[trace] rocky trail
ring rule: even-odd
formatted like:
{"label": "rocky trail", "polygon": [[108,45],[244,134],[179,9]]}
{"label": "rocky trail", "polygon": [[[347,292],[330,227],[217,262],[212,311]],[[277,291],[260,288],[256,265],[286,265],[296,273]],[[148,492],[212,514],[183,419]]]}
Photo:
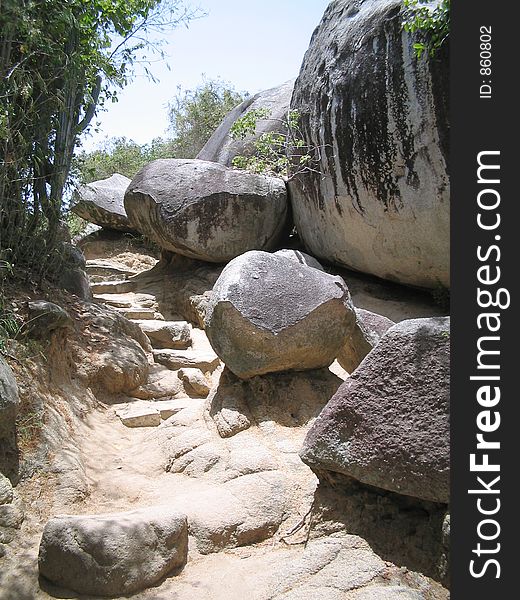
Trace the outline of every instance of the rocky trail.
{"label": "rocky trail", "polygon": [[[188,561],[183,570],[132,596],[138,599],[312,599],[447,599],[447,591],[435,581],[381,557],[362,536],[354,535],[326,512],[317,493],[318,479],[298,455],[310,426],[327,400],[348,375],[336,361],[330,368],[300,373],[278,373],[247,385],[224,371],[203,330],[163,307],[158,277],[152,277],[155,261],[134,251],[86,261],[95,302],[111,307],[139,325],[148,337],[149,378],[131,394],[98,395],[95,408],[75,423],[75,434],[54,462],[64,461],[67,465],[45,481],[35,477],[19,488],[29,505],[21,532],[24,543],[13,549],[2,583],[1,599],[65,597],[90,598],[89,594],[73,594],[37,577],[37,553],[44,521],[57,513],[81,515],[112,514],[116,519],[126,511],[164,506],[187,516],[189,539]],[[395,318],[397,306],[404,316],[432,309],[427,303],[403,301],[373,284],[358,278],[356,296],[387,305]],[[107,252],[106,244],[97,244],[97,252]]]}
{"label": "rocky trail", "polygon": [[[413,35],[403,28],[400,0],[332,0],[312,37],[297,79],[246,99],[226,116],[197,157],[152,159],[129,179],[119,174],[76,187],[69,210],[90,224],[74,239],[66,225],[52,235],[61,263],[53,281],[11,282],[4,267],[0,272],[2,317],[7,326],[0,347],[0,600],[109,597],[142,600],[443,600],[449,599],[450,463],[449,424],[450,338],[449,297],[448,47],[415,61]],[[234,159],[254,154],[267,133],[276,166],[250,170],[233,167]],[[260,121],[253,135],[234,141],[229,132],[240,116]],[[280,154],[283,139],[294,145],[290,157]]]}

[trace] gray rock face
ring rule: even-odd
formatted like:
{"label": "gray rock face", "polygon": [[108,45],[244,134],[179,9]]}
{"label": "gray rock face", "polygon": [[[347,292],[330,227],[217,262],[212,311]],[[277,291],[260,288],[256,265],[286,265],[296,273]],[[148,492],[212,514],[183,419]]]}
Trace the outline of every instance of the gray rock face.
{"label": "gray rock face", "polygon": [[[285,133],[284,127],[281,122],[289,109],[294,83],[293,79],[279,86],[259,93],[252,97],[247,99],[230,111],[197,156],[197,159],[215,162],[230,166],[234,157],[239,155],[251,156],[254,151],[253,142],[264,133]],[[258,120],[255,138],[244,140],[233,140],[229,135],[229,131],[236,120],[242,117],[251,110],[267,109],[271,112],[267,119]]]}
{"label": "gray rock face", "polygon": [[84,594],[107,596],[120,596],[151,586],[174,569],[182,566],[186,563],[188,538],[186,517],[165,507],[153,507],[122,513],[103,515],[57,516],[47,522],[42,535],[38,561],[40,574],[56,584]]}
{"label": "gray rock face", "polygon": [[10,438],[14,432],[17,409],[19,402],[17,384],[13,373],[10,367],[0,354],[0,443],[6,438]]}
{"label": "gray rock face", "polygon": [[307,248],[314,256],[387,279],[432,288],[440,283],[449,287],[449,231],[450,193],[447,166],[449,125],[448,116],[448,48],[443,46],[433,60],[415,58],[413,47],[414,37],[402,31],[401,0],[333,0],[313,36],[294,89],[291,108],[301,112],[304,141],[309,145],[322,147],[319,172],[295,178],[289,183],[296,227]]}
{"label": "gray rock face", "polygon": [[117,173],[108,178],[80,186],[74,192],[71,205],[71,210],[80,217],[96,225],[109,229],[114,229],[122,231],[132,231],[123,204],[124,193],[130,182],[129,178]]}
{"label": "gray rock face", "polygon": [[342,279],[272,254],[251,251],[233,260],[225,267],[215,285],[206,316],[206,333],[216,353],[233,373],[243,379],[272,372],[321,368],[332,364],[347,334],[355,325],[355,315],[348,288]]}
{"label": "gray rock face", "polygon": [[228,168],[220,164],[197,160],[160,159],[148,164],[134,177],[125,195],[125,208],[134,227],[153,240],[164,249],[193,258],[210,262],[225,262],[251,249],[268,250],[273,248],[284,231],[287,217],[287,200],[285,184],[281,179]]}
{"label": "gray rock face", "polygon": [[421,499],[445,503],[449,501],[450,448],[449,443],[449,365],[450,348],[449,318],[429,318],[403,321],[391,327],[350,378],[342,385],[324,409],[307,435],[301,454],[302,459],[315,471],[328,470],[350,476],[366,484]]}
{"label": "gray rock face", "polygon": [[66,328],[73,329],[73,322],[66,310],[54,303],[42,300],[28,303],[28,320],[25,329],[31,337],[38,339],[46,339],[53,331]]}
{"label": "gray rock face", "polygon": [[386,331],[396,323],[381,315],[362,309],[356,308],[357,326],[355,330],[347,338],[337,357],[338,362],[348,373],[352,373],[366,356],[379,341]]}

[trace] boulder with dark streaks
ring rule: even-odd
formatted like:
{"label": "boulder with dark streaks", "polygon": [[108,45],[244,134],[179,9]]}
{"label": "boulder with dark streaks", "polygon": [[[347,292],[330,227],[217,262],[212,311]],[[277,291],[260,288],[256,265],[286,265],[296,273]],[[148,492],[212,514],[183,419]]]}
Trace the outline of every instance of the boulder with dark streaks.
{"label": "boulder with dark streaks", "polygon": [[448,167],[448,51],[446,43],[433,58],[417,58],[413,46],[416,38],[403,31],[402,0],[334,0],[328,7],[312,39],[295,86],[291,108],[301,112],[303,136],[307,144],[321,147],[321,160],[316,170],[294,178],[289,183],[296,227],[308,250],[318,258],[387,279],[423,287],[449,286],[449,223],[450,205]]}

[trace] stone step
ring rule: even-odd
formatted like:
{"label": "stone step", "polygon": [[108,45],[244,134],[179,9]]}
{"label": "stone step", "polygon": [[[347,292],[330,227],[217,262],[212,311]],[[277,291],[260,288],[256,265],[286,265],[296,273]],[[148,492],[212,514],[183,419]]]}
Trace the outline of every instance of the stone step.
{"label": "stone step", "polygon": [[151,405],[151,403],[139,402],[122,405],[115,410],[116,414],[124,425],[128,427],[155,427],[161,424],[161,415],[159,410]]}
{"label": "stone step", "polygon": [[86,271],[92,283],[97,283],[105,281],[118,281],[125,280],[130,277],[139,273],[139,271],[131,268],[126,265],[113,261],[101,259],[92,259],[86,261]]}
{"label": "stone step", "polygon": [[219,359],[215,353],[211,351],[177,350],[169,349],[153,350],[154,360],[172,370],[178,370],[182,368],[199,368],[203,373],[212,372],[218,367],[220,363]]}
{"label": "stone step", "polygon": [[138,401],[121,404],[115,408],[115,412],[125,426],[130,427],[155,427],[160,425],[161,421],[165,420],[189,406],[192,401],[190,397],[180,397],[182,398],[153,401]]}
{"label": "stone step", "polygon": [[128,292],[130,293],[119,293],[94,294],[94,299],[101,301],[111,306],[119,308],[148,308],[156,310],[157,308],[157,303],[155,297],[149,294]]}
{"label": "stone step", "polygon": [[135,321],[146,320],[161,320],[163,319],[162,315],[153,309],[149,308],[141,308],[137,307],[125,308],[118,308],[114,307],[117,311],[124,315],[127,319]]}
{"label": "stone step", "polygon": [[104,303],[115,308],[132,308],[133,304],[131,300],[125,299],[118,299],[116,294],[94,294],[93,299]]}
{"label": "stone step", "polygon": [[192,342],[190,325],[185,321],[142,320],[144,321],[135,320],[140,326],[143,331],[148,337],[153,348],[158,349],[186,349],[191,346]]}
{"label": "stone step", "polygon": [[96,283],[91,283],[91,289],[93,294],[109,294],[124,293],[131,292],[135,290],[136,283],[127,279],[122,281],[104,281]]}

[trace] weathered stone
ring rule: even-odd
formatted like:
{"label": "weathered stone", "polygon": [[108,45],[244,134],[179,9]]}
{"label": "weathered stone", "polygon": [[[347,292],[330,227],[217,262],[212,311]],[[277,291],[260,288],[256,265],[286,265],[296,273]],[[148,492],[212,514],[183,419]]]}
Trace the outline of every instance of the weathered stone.
{"label": "weathered stone", "polygon": [[308,433],[301,454],[302,460],[318,473],[328,470],[350,476],[366,484],[421,499],[444,503],[449,501],[450,448],[449,443],[449,357],[450,343],[449,318],[429,318],[403,321],[390,328],[352,376],[339,388]]}
{"label": "weathered stone", "polygon": [[[286,129],[283,124],[283,120],[288,112],[294,85],[294,80],[290,80],[281,85],[259,93],[252,97],[248,98],[228,113],[222,122],[199,153],[196,159],[215,162],[230,166],[235,156],[251,156],[254,152],[254,141],[265,133],[286,133]],[[233,140],[229,134],[231,128],[236,121],[250,111],[261,109],[269,110],[268,116],[257,121],[255,137],[242,140]]]}
{"label": "weathered stone", "polygon": [[182,381],[187,392],[191,392],[198,396],[205,397],[207,396],[210,390],[210,386],[206,378],[200,369],[196,368],[181,368],[178,372],[178,376]]}
{"label": "weathered stone", "polygon": [[187,322],[183,321],[137,320],[138,324],[150,340],[153,347],[159,349],[163,349],[167,348],[174,349],[186,349],[192,344],[190,327]]}
{"label": "weathered stone", "polygon": [[283,249],[274,253],[275,255],[280,256],[307,266],[318,269],[318,270],[325,271],[322,265],[313,257],[305,253],[298,250],[290,249]]}
{"label": "weathered stone", "polygon": [[83,269],[75,267],[76,268],[64,268],[59,277],[59,284],[61,288],[77,296],[83,300],[92,301],[92,292],[90,288],[90,283],[88,277]]}
{"label": "weathered stone", "polygon": [[[190,498],[175,498],[174,503],[187,512],[189,520],[189,532],[195,539],[198,551],[203,554],[215,552],[225,548],[254,544],[272,536],[284,518],[288,503],[289,489],[289,481],[280,471],[255,473],[236,478],[217,488]],[[212,507],[211,511],[208,510],[208,505]]]}
{"label": "weathered stone", "polygon": [[287,197],[284,181],[278,178],[231,169],[220,164],[197,160],[159,159],[148,164],[134,177],[125,195],[125,208],[134,227],[154,241],[162,248],[189,257],[210,262],[225,262],[251,249],[273,249],[284,231],[287,217]]}
{"label": "weathered stone", "polygon": [[137,402],[125,404],[116,410],[116,414],[124,425],[128,427],[155,427],[161,424],[161,415],[158,409],[149,402]]}
{"label": "weathered stone", "polygon": [[19,402],[18,389],[14,375],[10,367],[0,354],[0,443],[4,440],[10,443],[14,434],[15,424]]}
{"label": "weathered stone", "polygon": [[[78,332],[69,335],[69,341],[74,352],[73,356],[78,375],[88,387],[114,394],[121,393],[129,393],[147,382],[149,366],[146,352],[151,352],[149,340],[137,324],[125,318],[112,308],[92,303],[82,303],[80,311],[76,315]],[[85,330],[89,333],[86,337]]]}
{"label": "weathered stone", "polygon": [[342,279],[272,254],[251,251],[233,260],[225,268],[215,284],[206,317],[206,333],[216,353],[232,372],[244,379],[270,372],[321,368],[330,365],[338,353],[345,337],[355,325],[355,315],[348,288]]}
{"label": "weathered stone", "polygon": [[57,585],[85,594],[108,596],[125,595],[151,586],[173,570],[182,566],[186,563],[188,538],[186,517],[164,506],[160,506],[119,513],[100,515],[58,516],[49,520],[45,526],[41,539],[38,562],[40,574]]}
{"label": "weathered stone", "polygon": [[108,178],[80,186],[74,192],[71,205],[71,210],[80,217],[90,222],[105,228],[123,231],[132,231],[123,203],[124,194],[131,180],[117,173]]}
{"label": "weathered stone", "polygon": [[449,80],[448,43],[439,49],[433,59],[425,56],[418,60],[412,47],[417,38],[403,31],[402,0],[334,0],[329,5],[312,39],[295,86],[290,108],[301,112],[301,127],[305,144],[320,147],[321,159],[314,172],[293,178],[289,185],[296,227],[305,245],[314,256],[384,278],[423,287],[449,286],[450,194],[447,165],[449,136],[448,85]]}
{"label": "weathered stone", "polygon": [[385,333],[395,322],[381,315],[362,309],[356,308],[356,314],[357,326],[350,336],[348,336],[337,357],[339,363],[348,373],[352,373]]}
{"label": "weathered stone", "polygon": [[146,382],[138,388],[127,392],[129,396],[145,400],[154,399],[158,399],[166,397],[176,397],[184,394],[184,388],[181,381],[178,377],[177,373],[159,364],[154,363],[150,366],[148,378]]}
{"label": "weathered stone", "polygon": [[42,300],[28,303],[28,320],[24,328],[31,337],[39,339],[46,339],[54,331],[60,329],[73,329],[74,326],[73,321],[66,310],[54,303]]}
{"label": "weathered stone", "polygon": [[162,350],[154,350],[153,354],[155,361],[173,370],[178,370],[182,368],[196,368],[204,373],[213,371],[219,364],[219,359],[217,355],[212,352],[207,351],[185,350],[174,350],[164,349]]}

